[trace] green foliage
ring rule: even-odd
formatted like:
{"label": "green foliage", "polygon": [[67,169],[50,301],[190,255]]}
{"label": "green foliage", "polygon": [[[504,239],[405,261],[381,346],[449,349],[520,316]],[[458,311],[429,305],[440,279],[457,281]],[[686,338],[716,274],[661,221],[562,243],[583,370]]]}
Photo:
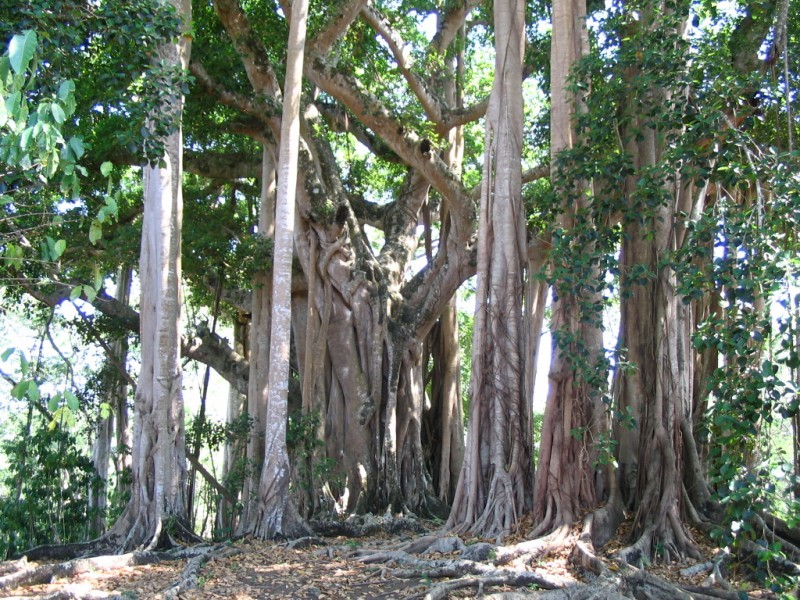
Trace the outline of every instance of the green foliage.
{"label": "green foliage", "polygon": [[287,448],[292,462],[294,472],[292,480],[292,487],[301,491],[306,495],[310,494],[315,490],[320,490],[324,484],[330,485],[332,489],[337,489],[343,485],[344,480],[336,461],[332,458],[324,456],[321,451],[324,447],[325,443],[318,434],[320,423],[319,411],[309,413],[303,414],[296,413],[289,416],[286,437]]}
{"label": "green foliage", "polygon": [[6,52],[0,60],[0,163],[3,167],[3,191],[6,205],[15,199],[12,190],[31,187],[42,181],[48,181],[60,174],[58,182],[63,193],[78,194],[78,172],[86,176],[86,170],[75,163],[85,152],[83,142],[79,137],[65,138],[62,134],[62,127],[75,111],[75,84],[70,80],[62,81],[56,92],[44,95],[37,85],[37,60],[35,60],[38,44],[36,32],[29,30],[12,37]]}
{"label": "green foliage", "polygon": [[91,489],[98,490],[100,482],[96,476],[91,460],[79,449],[73,436],[62,428],[50,428],[39,422],[31,436],[22,430],[15,439],[3,442],[0,446],[9,467],[3,478],[3,491],[0,497],[0,555],[5,558],[39,544],[84,541],[90,533],[90,524],[94,516],[89,509],[88,496]]}

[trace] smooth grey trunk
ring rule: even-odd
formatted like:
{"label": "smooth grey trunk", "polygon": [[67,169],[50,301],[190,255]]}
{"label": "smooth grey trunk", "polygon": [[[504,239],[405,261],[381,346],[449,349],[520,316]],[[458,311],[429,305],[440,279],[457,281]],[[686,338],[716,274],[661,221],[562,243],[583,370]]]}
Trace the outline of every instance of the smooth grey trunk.
{"label": "smooth grey trunk", "polygon": [[[132,479],[131,498],[125,510],[108,535],[111,541],[124,549],[143,548],[151,549],[177,535],[190,538],[193,534],[184,527],[187,522],[185,437],[180,354],[182,188],[182,136],[180,124],[183,100],[179,90],[170,90],[161,108],[175,118],[176,129],[164,140],[165,153],[159,166],[144,166],[144,209],[140,263],[141,301],[141,368],[135,397],[134,432],[132,447]],[[190,37],[185,35],[157,49],[158,59],[169,65],[185,70],[189,63]],[[175,1],[173,5],[187,27],[191,20],[191,6],[188,0]]]}
{"label": "smooth grey trunk", "polygon": [[[237,531],[240,535],[246,531],[258,497],[257,493],[265,452],[265,425],[267,401],[271,327],[272,264],[260,266],[253,278],[252,305],[250,328],[247,412],[251,428],[246,449],[247,468],[242,489],[242,514],[238,522]],[[262,244],[274,243],[275,181],[275,162],[271,151],[265,143],[262,152],[262,183],[259,213],[258,236]]]}
{"label": "smooth grey trunk", "polygon": [[300,136],[300,121],[299,116],[308,5],[308,0],[294,0],[291,10],[279,160],[278,192],[276,201],[275,238],[273,254],[273,286],[267,405],[264,425],[265,443],[264,465],[261,474],[255,512],[249,516],[248,529],[260,539],[299,535],[304,528],[289,495],[290,469],[286,444],[286,434],[291,328],[291,285],[297,170]]}
{"label": "smooth grey trunk", "polygon": [[[116,489],[117,494],[123,493],[120,472],[124,467],[121,463],[127,458],[130,432],[127,427],[127,404],[128,386],[126,380],[119,374],[119,370],[126,368],[128,349],[128,336],[122,336],[110,342],[111,356],[107,359],[106,372],[109,380],[107,402],[111,407],[107,419],[100,418],[97,427],[92,460],[101,484],[97,489],[89,490],[89,506],[96,511],[91,528],[94,537],[106,532],[106,513],[108,506],[109,478],[110,463],[112,456],[112,445],[115,435],[117,440],[115,451]],[[130,301],[131,279],[132,270],[126,265],[119,269],[117,276],[117,300],[127,306]],[[124,423],[125,427],[118,427],[119,423]]]}
{"label": "smooth grey trunk", "polygon": [[[221,482],[236,496],[239,490],[233,489],[232,484],[241,475],[242,463],[246,455],[247,440],[238,437],[226,441],[224,448]],[[239,518],[236,508],[227,498],[220,498],[217,506],[216,529],[223,537],[231,537],[235,531]],[[235,431],[239,432],[240,419],[246,413],[247,397],[239,391],[237,387],[229,384],[226,415],[226,423],[228,427],[238,426]],[[233,323],[233,348],[241,356],[248,356],[248,339],[249,333],[248,322],[242,314]]]}

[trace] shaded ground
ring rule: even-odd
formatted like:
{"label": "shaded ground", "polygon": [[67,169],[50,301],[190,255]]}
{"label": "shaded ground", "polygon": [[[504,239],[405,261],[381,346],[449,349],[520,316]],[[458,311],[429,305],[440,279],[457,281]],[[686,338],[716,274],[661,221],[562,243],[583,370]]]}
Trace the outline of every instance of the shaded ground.
{"label": "shaded ground", "polygon": [[[174,585],[187,574],[187,560],[173,560],[121,568],[90,570],[49,583],[19,587],[0,592],[0,598],[75,599],[121,598],[127,600],[177,597],[194,600],[207,599],[226,599],[245,600],[262,598],[321,599],[365,599],[424,598],[429,592],[443,598],[477,597],[481,594],[503,597],[502,592],[515,592],[504,597],[521,598],[537,589],[536,585],[512,586],[472,586],[438,595],[442,589],[435,587],[448,579],[435,576],[443,571],[436,565],[459,562],[462,551],[436,552],[422,557],[430,567],[401,564],[397,561],[375,564],[361,562],[365,557],[397,548],[404,542],[420,538],[418,534],[405,533],[398,535],[374,534],[365,538],[329,537],[312,540],[293,548],[288,544],[246,540],[216,547],[208,555],[208,560],[196,571],[195,588],[181,592]],[[592,575],[579,572],[568,564],[568,550],[524,567],[533,574],[561,586],[569,586],[592,580]],[[646,570],[678,586],[709,584],[707,569],[691,575],[684,573],[691,563],[649,566]],[[743,598],[770,598],[770,594],[742,584],[729,590],[716,587],[719,597],[747,590]],[[608,556],[621,545],[616,540],[605,548],[601,557],[613,572],[618,568]],[[697,534],[704,554],[712,555],[717,551]],[[10,562],[0,565],[0,584],[5,573],[11,572]],[[487,568],[491,568],[491,556],[486,559]]]}

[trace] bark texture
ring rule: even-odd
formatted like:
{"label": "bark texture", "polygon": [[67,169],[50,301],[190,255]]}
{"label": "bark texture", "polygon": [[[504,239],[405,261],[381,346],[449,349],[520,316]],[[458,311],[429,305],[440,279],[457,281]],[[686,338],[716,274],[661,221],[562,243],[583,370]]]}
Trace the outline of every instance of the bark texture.
{"label": "bark texture", "polygon": [[[265,453],[265,425],[267,401],[271,326],[272,264],[260,266],[253,279],[249,351],[249,370],[247,394],[247,412],[250,429],[246,451],[247,468],[242,489],[242,514],[238,523],[238,533],[243,533],[250,522],[257,498],[257,491]],[[274,239],[275,181],[275,162],[270,149],[264,146],[262,153],[262,172],[258,232],[262,244],[271,243]]]}
{"label": "bark texture", "polygon": [[290,470],[286,441],[286,437],[291,329],[291,283],[297,173],[300,133],[300,103],[308,5],[308,0],[295,0],[291,8],[279,162],[278,191],[276,202],[275,241],[273,252],[273,286],[267,403],[264,423],[265,451],[255,510],[248,516],[247,529],[261,539],[297,536],[305,531],[289,494]]}
{"label": "bark texture", "polygon": [[494,85],[486,120],[486,146],[479,227],[477,281],[469,423],[464,463],[447,528],[480,536],[501,538],[515,529],[521,517],[529,508],[531,493],[531,455],[530,406],[524,394],[523,324],[522,317],[523,273],[526,250],[523,209],[521,204],[522,64],[524,40],[524,2],[494,2],[496,56]]}
{"label": "bark texture", "polygon": [[[630,130],[624,133],[625,147],[632,161],[635,173],[626,179],[625,190],[630,215],[641,215],[624,219],[621,255],[621,343],[635,369],[622,373],[619,412],[635,417],[635,436],[620,436],[622,488],[635,510],[630,547],[620,554],[630,562],[637,563],[644,557],[669,560],[697,553],[686,528],[683,502],[684,446],[680,425],[691,409],[692,397],[693,367],[690,335],[693,327],[692,307],[683,303],[677,292],[676,277],[669,260],[678,243],[677,213],[684,208],[685,189],[679,180],[663,182],[663,199],[656,205],[636,189],[642,185],[638,178],[649,169],[657,168],[665,150],[664,139],[651,119],[638,108],[630,105],[627,110],[631,116]],[[636,26],[654,31],[659,25],[660,13],[654,8],[645,12]],[[656,104],[667,102],[668,91],[654,87],[644,93],[643,102]],[[673,23],[678,22],[676,16],[662,7]],[[634,461],[631,442],[638,437]],[[626,76],[636,78],[636,69],[630,69]]]}
{"label": "bark texture", "polygon": [[[178,90],[172,90],[161,109],[175,118],[176,128],[164,141],[165,153],[162,166],[147,165],[144,169],[144,209],[140,265],[141,297],[141,368],[135,398],[134,431],[132,450],[132,494],[128,505],[108,535],[111,541],[125,549],[146,547],[151,548],[167,541],[171,535],[191,533],[181,530],[187,522],[185,437],[180,354],[182,185],[182,135],[180,125],[183,100]],[[189,65],[190,36],[182,36],[173,43],[160,47],[157,52],[158,58],[168,64],[184,69]],[[190,2],[176,0],[174,6],[188,28],[191,18]]]}
{"label": "bark texture", "polygon": [[[595,285],[584,284],[574,287],[557,280],[554,284],[551,326],[553,341],[548,394],[542,430],[534,498],[534,536],[554,532],[560,528],[568,528],[587,511],[597,505],[596,465],[601,434],[607,430],[602,397],[607,369],[604,357],[601,326],[602,315],[586,309],[602,306],[602,295]],[[581,102],[569,89],[570,72],[575,63],[589,52],[588,37],[585,26],[586,6],[584,0],[555,0],[553,7],[553,39],[551,47],[551,179],[561,203],[554,237],[554,274],[571,273],[570,281],[594,283],[603,277],[591,262],[585,272],[574,272],[586,262],[571,259],[575,254],[590,255],[594,247],[579,230],[591,225],[585,222],[591,182],[567,180],[556,164],[561,152],[572,149],[576,143],[575,118]]]}

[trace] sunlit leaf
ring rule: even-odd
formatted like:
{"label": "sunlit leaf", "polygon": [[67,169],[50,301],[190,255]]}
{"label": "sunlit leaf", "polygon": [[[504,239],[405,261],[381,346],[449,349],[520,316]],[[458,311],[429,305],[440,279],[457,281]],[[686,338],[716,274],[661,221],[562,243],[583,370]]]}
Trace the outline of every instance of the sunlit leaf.
{"label": "sunlit leaf", "polygon": [[27,68],[35,52],[37,44],[37,37],[35,31],[29,30],[21,34],[13,36],[9,46],[9,57],[11,66],[17,74],[22,74]]}

